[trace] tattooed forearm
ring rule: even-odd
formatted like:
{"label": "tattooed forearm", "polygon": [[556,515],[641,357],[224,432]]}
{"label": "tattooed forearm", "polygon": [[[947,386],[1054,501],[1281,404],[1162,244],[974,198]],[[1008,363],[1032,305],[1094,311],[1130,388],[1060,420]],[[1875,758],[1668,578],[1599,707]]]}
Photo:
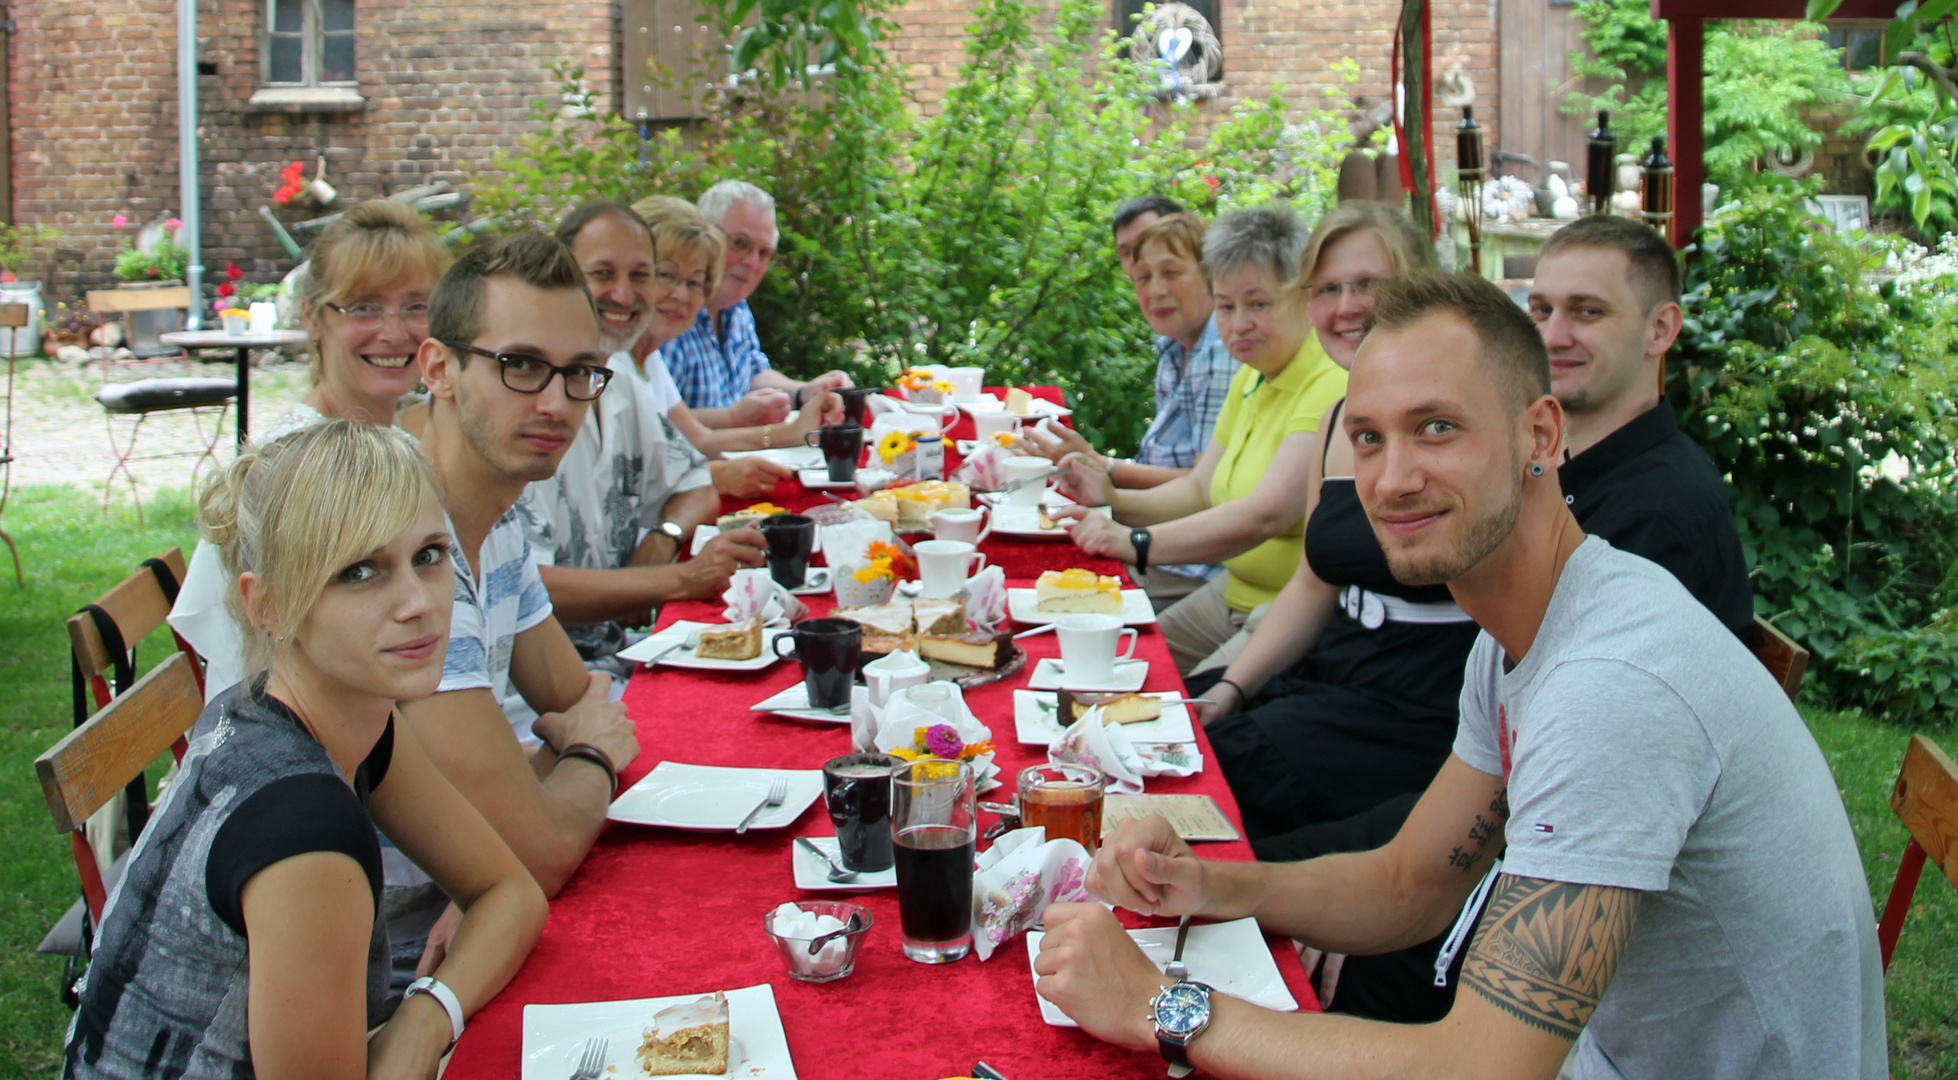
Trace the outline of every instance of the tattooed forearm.
{"label": "tattooed forearm", "polygon": [[1448,863],[1466,875],[1474,868],[1493,839],[1500,835],[1509,813],[1506,788],[1499,791],[1488,807],[1490,816],[1478,814],[1469,831],[1467,844],[1453,848],[1448,858]]}
{"label": "tattooed forearm", "polygon": [[1574,1040],[1592,1015],[1622,957],[1635,918],[1639,894],[1632,890],[1500,875],[1461,975],[1462,983],[1529,1026]]}

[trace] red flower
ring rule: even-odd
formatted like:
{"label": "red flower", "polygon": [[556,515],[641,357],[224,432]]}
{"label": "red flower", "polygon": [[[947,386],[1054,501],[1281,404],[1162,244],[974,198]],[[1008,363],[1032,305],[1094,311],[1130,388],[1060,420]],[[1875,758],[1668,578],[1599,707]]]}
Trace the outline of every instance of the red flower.
{"label": "red flower", "polygon": [[280,170],[282,186],[274,195],[275,202],[285,204],[304,190],[305,184],[303,177],[303,162],[294,161]]}
{"label": "red flower", "polygon": [[218,297],[223,298],[228,298],[236,294],[236,287],[228,281],[218,285],[215,291]]}
{"label": "red flower", "polygon": [[234,283],[240,280],[245,276],[245,272],[233,262],[227,262],[225,272],[226,283]]}

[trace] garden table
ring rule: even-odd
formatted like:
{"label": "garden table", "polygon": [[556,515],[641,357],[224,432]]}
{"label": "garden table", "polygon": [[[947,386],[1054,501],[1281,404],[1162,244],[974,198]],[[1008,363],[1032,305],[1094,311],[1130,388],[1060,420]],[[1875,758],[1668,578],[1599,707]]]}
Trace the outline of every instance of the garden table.
{"label": "garden table", "polygon": [[[833,834],[820,799],[787,828],[731,835],[611,824],[554,903],[541,941],[514,981],[473,1018],[447,1069],[448,1080],[519,1076],[523,1005],[659,997],[771,983],[801,1080],[922,1080],[965,1075],[982,1059],[1016,1080],[1162,1076],[1160,1059],[1109,1046],[1079,1031],[1045,1025],[1035,995],[1023,934],[982,962],[975,955],[949,965],[927,966],[902,957],[894,891],[799,893],[792,882],[791,838]],[[812,769],[851,748],[848,725],[808,723],[749,711],[749,706],[800,681],[800,667],[786,659],[757,674],[640,668],[623,699],[641,742],[641,756],[623,771],[622,790],[664,760],[705,765]],[[763,929],[764,914],[786,900],[848,898],[869,908],[875,921],[851,977],[830,984],[795,983]],[[1023,640],[1029,659],[1022,673],[966,692],[967,703],[992,730],[1002,780],[1045,758],[1044,747],[1020,745],[1013,736],[1012,697],[1041,657],[1058,655],[1057,639],[1048,633]],[[1110,561],[1085,558],[1067,541],[994,536],[981,545],[992,563],[1007,566],[1010,585],[1026,586],[1039,567],[1083,566],[1119,573]],[[1149,779],[1150,793],[1208,793],[1242,831],[1237,807],[1198,729],[1206,769],[1194,777]],[[1151,662],[1146,691],[1183,689],[1160,632],[1143,627],[1135,654]],[[1317,1002],[1289,940],[1266,939],[1300,1007],[1317,1010]],[[668,603],[659,622],[720,619],[720,603]],[[814,504],[821,497],[788,480],[769,499],[794,510]],[[1198,845],[1207,859],[1249,860],[1249,845],[1242,842]],[[833,606],[830,596],[803,597],[818,615]],[[1162,925],[1124,912],[1130,926]]]}
{"label": "garden table", "polygon": [[242,450],[248,440],[250,350],[276,348],[307,343],[309,336],[302,331],[276,330],[264,333],[231,334],[221,330],[167,331],[158,337],[162,343],[186,349],[209,349],[232,348],[236,350],[236,439],[238,448]]}

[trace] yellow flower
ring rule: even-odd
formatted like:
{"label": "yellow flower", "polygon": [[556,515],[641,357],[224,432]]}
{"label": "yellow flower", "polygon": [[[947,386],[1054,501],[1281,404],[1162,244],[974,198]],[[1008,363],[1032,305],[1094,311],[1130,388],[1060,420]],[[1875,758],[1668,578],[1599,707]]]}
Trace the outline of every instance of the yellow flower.
{"label": "yellow flower", "polygon": [[951,382],[943,380],[934,380],[929,384],[929,388],[940,393],[954,393],[957,389]]}
{"label": "yellow flower", "polygon": [[887,557],[879,557],[851,574],[860,583],[869,584],[880,579],[893,577],[891,566],[891,560]]}
{"label": "yellow flower", "polygon": [[892,464],[898,456],[914,448],[916,442],[910,434],[899,431],[890,431],[879,442],[877,448],[879,456],[885,464]]}
{"label": "yellow flower", "polygon": [[1017,440],[1017,434],[1011,431],[1002,431],[993,433],[992,438],[995,444],[1003,448],[1011,448]]}

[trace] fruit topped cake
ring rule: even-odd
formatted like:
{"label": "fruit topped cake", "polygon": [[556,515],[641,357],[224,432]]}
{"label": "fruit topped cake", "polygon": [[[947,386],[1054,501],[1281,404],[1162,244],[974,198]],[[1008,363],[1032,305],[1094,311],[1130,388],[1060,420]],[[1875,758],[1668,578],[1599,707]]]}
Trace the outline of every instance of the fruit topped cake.
{"label": "fruit topped cake", "polygon": [[758,525],[763,520],[772,516],[789,512],[785,508],[765,502],[755,504],[734,513],[721,516],[715,524],[722,531]]}
{"label": "fruit topped cake", "polygon": [[725,994],[718,992],[711,996],[661,1009],[653,1017],[653,1026],[644,1029],[642,1044],[636,1055],[640,1068],[649,1076],[702,1075],[725,1075],[729,1066],[730,1014]]}
{"label": "fruit topped cake", "polygon": [[858,507],[893,525],[898,532],[922,532],[932,529],[929,519],[931,514],[946,508],[969,509],[971,505],[970,490],[966,484],[953,481],[931,480],[880,490],[857,502]]}
{"label": "fruit topped cake", "polygon": [[1120,614],[1122,610],[1121,586],[1118,579],[1080,568],[1072,568],[1062,571],[1046,570],[1036,580],[1036,611],[1044,613],[1087,613]]}

